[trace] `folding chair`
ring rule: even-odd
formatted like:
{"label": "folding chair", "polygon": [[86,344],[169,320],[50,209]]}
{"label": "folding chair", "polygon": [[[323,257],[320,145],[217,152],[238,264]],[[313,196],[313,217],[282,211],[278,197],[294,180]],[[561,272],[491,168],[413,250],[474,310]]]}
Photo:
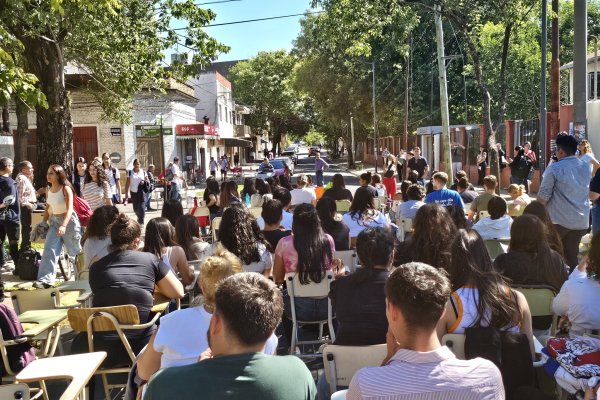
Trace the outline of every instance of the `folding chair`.
{"label": "folding chair", "polygon": [[340,390],[332,394],[330,399],[333,400],[344,400],[347,398],[347,394],[348,390]]}
{"label": "folding chair", "polygon": [[0,399],[11,400],[13,399],[18,400],[30,400],[30,392],[29,388],[26,384],[18,383],[14,384],[4,385],[0,385]]}
{"label": "folding chair", "polygon": [[[211,223],[210,216],[210,211],[208,207],[204,206],[199,206],[201,207],[196,207],[193,211],[192,215],[197,218],[199,218],[203,217],[207,218],[208,224],[209,227]],[[207,239],[212,235],[208,234],[206,235],[202,234],[202,238],[206,240]]]}
{"label": "folding chair", "polygon": [[110,393],[113,388],[125,387],[125,384],[109,384],[106,376],[110,374],[129,373],[135,361],[136,357],[123,330],[141,330],[151,328],[157,321],[161,314],[155,314],[152,320],[144,324],[140,324],[138,310],[134,305],[121,305],[121,306],[90,308],[73,308],[68,311],[68,320],[73,330],[80,332],[87,332],[88,345],[88,349],[91,353],[95,351],[94,347],[93,336],[95,332],[116,332],[129,356],[131,360],[131,364],[127,367],[107,368],[100,367],[95,374],[101,376],[104,388],[105,400],[111,399]]}
{"label": "folding chair", "polygon": [[404,241],[406,238],[407,233],[408,233],[412,232],[413,228],[413,220],[411,219],[406,218],[406,219],[402,218],[404,219],[399,219],[399,228],[397,236],[400,241]]}
{"label": "folding chair", "polygon": [[261,215],[262,211],[262,207],[250,207],[248,210],[252,216],[253,215],[257,219],[262,216]]}
{"label": "folding chair", "polygon": [[211,226],[212,234],[213,244],[217,242],[218,241],[217,236],[218,231],[220,226],[221,220],[223,218],[219,217],[215,217],[211,222]]}
{"label": "folding chair", "polygon": [[[299,275],[296,273],[286,273],[285,278],[291,307],[293,328],[291,341],[290,354],[295,354],[296,345],[309,344],[320,344],[330,342],[323,335],[323,326],[327,323],[329,330],[331,341],[335,341],[335,334],[332,321],[333,317],[331,302],[328,296],[330,289],[330,284],[333,279],[333,272],[327,271],[321,282],[317,283],[313,282],[304,285],[300,283]],[[304,298],[327,299],[328,309],[326,320],[310,321],[299,321],[296,316],[295,303],[295,298]],[[313,341],[298,341],[298,331],[299,325],[304,325],[307,324],[319,324],[319,335],[317,340]]]}
{"label": "folding chair", "polygon": [[505,254],[508,250],[508,243],[510,239],[490,239],[484,241],[491,258],[494,260],[501,254]]}
{"label": "folding chair", "polygon": [[544,285],[511,285],[513,289],[522,293],[526,299],[529,306],[532,317],[545,316],[552,316],[552,321],[550,335],[554,336],[556,333],[558,321],[558,316],[553,314],[552,304],[556,294],[552,287]]}
{"label": "folding chair", "polygon": [[442,343],[440,344],[447,346],[454,354],[457,358],[462,360],[466,359],[464,350],[465,344],[465,340],[466,336],[463,334],[445,334],[442,338]]}
{"label": "folding chair", "polygon": [[326,379],[329,384],[331,393],[336,392],[339,386],[348,387],[353,376],[360,368],[371,366],[380,366],[387,354],[387,345],[383,344],[366,346],[346,346],[330,345],[328,344],[322,347],[325,375]]}
{"label": "folding chair", "polygon": [[204,261],[205,260],[191,260],[193,261],[188,261],[188,265],[194,269],[194,279],[192,283],[185,287],[185,291],[189,294],[189,305],[191,306],[194,302],[195,298],[195,294],[199,293],[197,292],[197,283],[200,276],[201,271],[201,267]]}
{"label": "folding chair", "polygon": [[357,256],[354,250],[349,250],[345,251],[335,251],[335,257],[341,259],[345,267],[347,268],[350,273],[356,272],[355,271],[358,266],[357,260]]}
{"label": "folding chair", "polygon": [[164,187],[156,187],[152,192],[151,194],[156,202],[156,209],[159,209],[159,201],[163,200],[163,204],[164,202],[163,196],[164,194]]}
{"label": "folding chair", "polygon": [[483,210],[478,212],[478,219],[481,220],[483,218],[491,217],[488,211]]}
{"label": "folding chair", "polygon": [[336,211],[339,213],[345,213],[349,212],[350,206],[351,206],[351,202],[348,200],[340,200],[336,201]]}

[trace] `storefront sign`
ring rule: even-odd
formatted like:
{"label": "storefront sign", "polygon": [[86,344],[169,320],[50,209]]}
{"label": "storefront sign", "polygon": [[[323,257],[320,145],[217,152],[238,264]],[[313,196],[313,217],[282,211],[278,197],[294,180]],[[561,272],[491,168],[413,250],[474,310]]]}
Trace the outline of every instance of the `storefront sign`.
{"label": "storefront sign", "polygon": [[119,127],[115,127],[117,128],[110,128],[111,137],[112,136],[122,136],[122,129]]}
{"label": "storefront sign", "polygon": [[176,125],[175,131],[178,136],[218,136],[218,129],[214,125],[198,124],[185,124],[181,125]]}
{"label": "storefront sign", "polygon": [[[136,129],[136,137],[156,137],[160,136],[161,132],[161,126],[137,126]],[[173,135],[173,129],[169,127],[162,127],[162,135]]]}

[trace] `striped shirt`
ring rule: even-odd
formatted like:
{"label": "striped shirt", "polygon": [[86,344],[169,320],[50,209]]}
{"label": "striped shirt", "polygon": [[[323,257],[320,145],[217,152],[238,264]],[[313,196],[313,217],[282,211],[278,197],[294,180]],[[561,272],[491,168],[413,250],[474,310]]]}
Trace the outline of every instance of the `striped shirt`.
{"label": "striped shirt", "polygon": [[497,368],[492,362],[479,358],[468,360],[458,360],[446,346],[430,352],[419,352],[403,349],[399,350],[385,366],[364,368],[358,371],[352,379],[346,398],[350,400],[367,399],[414,400],[503,400],[505,396],[501,374]]}
{"label": "striped shirt", "polygon": [[37,201],[36,191],[31,181],[28,177],[21,173],[16,176],[17,190],[20,205],[23,206],[28,203],[31,204],[36,203]]}
{"label": "striped shirt", "polygon": [[92,210],[95,210],[100,207],[106,204],[105,199],[111,199],[112,195],[110,187],[108,182],[106,180],[103,184],[102,187],[98,186],[98,183],[93,181],[84,184],[82,191],[82,196],[87,202]]}

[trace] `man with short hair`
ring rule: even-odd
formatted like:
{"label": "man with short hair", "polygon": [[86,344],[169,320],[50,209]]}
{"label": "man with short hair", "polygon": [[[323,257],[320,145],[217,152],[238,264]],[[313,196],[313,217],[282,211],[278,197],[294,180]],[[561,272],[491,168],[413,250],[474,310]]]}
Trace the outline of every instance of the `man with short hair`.
{"label": "man with short hair", "polygon": [[386,314],[389,325],[387,337],[387,356],[380,367],[367,367],[360,370],[352,378],[346,398],[351,400],[383,398],[396,399],[416,399],[441,400],[450,399],[473,400],[500,400],[506,398],[500,372],[492,362],[479,358],[468,360],[460,360],[445,346],[441,346],[436,330],[437,325],[443,314],[452,289],[446,272],[422,263],[410,263],[402,265],[394,270],[385,284],[386,306]]}
{"label": "man with short hair", "polygon": [[445,207],[452,205],[458,205],[464,208],[464,204],[458,192],[445,188],[448,180],[448,175],[444,172],[438,172],[433,175],[432,181],[433,191],[426,196],[425,203],[436,203]]}
{"label": "man with short hair", "polygon": [[149,190],[146,197],[146,201],[145,208],[146,206],[146,211],[155,211],[157,210],[151,207],[152,193],[155,189],[157,183],[157,179],[154,175],[155,165],[153,164],[149,164],[147,168],[147,174],[148,180],[150,183]]}
{"label": "man with short hair", "polygon": [[324,179],[323,177],[324,169],[329,167],[329,165],[326,161],[321,158],[321,156],[320,152],[317,152],[315,158],[315,166],[316,184],[319,188],[320,187],[324,186]]}
{"label": "man with short hair", "polygon": [[468,219],[472,221],[476,220],[480,211],[487,211],[489,200],[496,196],[497,178],[493,175],[488,175],[483,178],[484,193],[476,197],[471,204],[468,213]]}
{"label": "man with short hair", "polygon": [[287,230],[281,229],[281,225],[283,216],[283,205],[280,200],[272,199],[263,203],[261,215],[265,227],[262,230],[263,235],[270,245],[273,253],[276,248],[279,240],[291,234],[291,230]]}
{"label": "man with short hair", "polygon": [[[9,253],[16,267],[19,257],[19,250],[18,245],[20,237],[20,202],[18,192],[17,184],[11,177],[13,172],[14,166],[12,159],[3,156],[0,160],[0,272],[9,272],[14,270],[14,267],[8,265],[8,261],[5,257],[4,241],[8,239]],[[3,287],[1,276],[0,278],[0,292]]]}
{"label": "man with short hair", "polygon": [[421,184],[424,184],[424,178],[427,174],[429,170],[429,166],[426,158],[421,157],[421,151],[419,147],[415,147],[413,150],[413,158],[409,159],[407,165],[409,174],[413,170],[418,172],[418,179]]}
{"label": "man with short hair", "polygon": [[579,246],[581,239],[589,227],[589,214],[590,210],[588,198],[591,172],[588,164],[582,161],[575,156],[577,149],[577,142],[574,137],[567,135],[558,135],[556,142],[556,156],[558,160],[549,165],[544,174],[538,193],[537,200],[546,205],[550,217],[562,240],[566,264],[572,269],[578,264]]}
{"label": "man with short hair", "polygon": [[177,399],[221,399],[312,400],[317,398],[315,383],[309,370],[301,360],[294,356],[270,356],[262,353],[267,340],[280,322],[283,312],[283,301],[281,292],[272,281],[257,273],[240,273],[229,277],[220,284],[215,294],[215,308],[207,333],[210,353],[204,352],[199,363],[178,367],[167,368],[157,372],[149,384],[144,396],[144,400]]}
{"label": "man with short hair", "polygon": [[315,190],[307,187],[308,181],[308,177],[304,174],[300,174],[297,179],[297,185],[298,187],[290,192],[292,197],[291,204],[293,207],[299,204],[306,203],[316,205],[316,195]]}
{"label": "man with short hair", "polygon": [[265,157],[263,160],[263,161],[259,166],[259,173],[262,173],[273,172],[273,166],[269,161],[269,159]]}
{"label": "man with short hair", "polygon": [[289,211],[291,203],[291,192],[287,189],[282,187],[278,187],[273,190],[273,198],[280,201],[282,204],[283,209],[282,212],[282,220],[280,224],[281,227],[286,230],[291,230],[293,222],[293,213]]}
{"label": "man with short hair", "polygon": [[172,165],[168,168],[170,168],[173,178],[170,182],[169,197],[170,199],[174,199],[181,202],[182,198],[181,194],[181,190],[185,181],[183,178],[183,175],[179,165],[180,159],[176,156],[174,156]]}
{"label": "man with short hair", "polygon": [[214,158],[215,157],[210,157],[209,167],[210,173],[210,174],[212,177],[216,177],[216,172],[218,168],[218,164]]}
{"label": "man with short hair", "polygon": [[473,190],[469,190],[469,181],[465,178],[461,178],[457,184],[457,191],[461,197],[464,203],[467,204],[471,203],[478,197],[478,193]]}

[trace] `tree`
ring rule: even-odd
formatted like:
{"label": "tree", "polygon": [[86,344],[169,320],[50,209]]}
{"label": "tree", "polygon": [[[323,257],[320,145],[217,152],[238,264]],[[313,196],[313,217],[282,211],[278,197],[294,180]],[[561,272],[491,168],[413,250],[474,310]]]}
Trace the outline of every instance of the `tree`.
{"label": "tree", "polygon": [[271,52],[259,52],[257,56],[237,64],[230,70],[233,93],[236,100],[252,107],[253,111],[246,119],[246,123],[256,131],[260,132],[264,129],[271,129],[273,142],[273,152],[277,153],[279,148],[282,134],[287,133],[307,133],[311,118],[310,99],[301,96],[293,87],[291,83],[293,70],[296,64],[296,58],[282,50]]}
{"label": "tree", "polygon": [[[43,0],[36,2],[25,2],[18,0],[0,0],[0,24],[23,45],[22,56],[25,71],[36,76],[39,87],[47,99],[48,109],[36,105],[37,125],[38,169],[43,170],[50,164],[57,163],[68,167],[72,165],[72,127],[69,96],[65,85],[64,68],[69,62],[87,70],[92,79],[89,88],[103,107],[107,118],[123,120],[131,119],[130,100],[134,93],[145,87],[159,89],[164,87],[165,79],[171,76],[181,78],[196,71],[199,65],[208,63],[216,57],[217,52],[228,50],[200,29],[216,17],[213,12],[199,8],[192,0],[177,2],[173,0]],[[165,51],[178,44],[195,51],[193,66],[177,64],[168,70],[161,64]],[[171,27],[171,22],[175,19],[187,21],[189,25],[180,33]],[[38,185],[44,182],[43,173],[37,176]]]}

